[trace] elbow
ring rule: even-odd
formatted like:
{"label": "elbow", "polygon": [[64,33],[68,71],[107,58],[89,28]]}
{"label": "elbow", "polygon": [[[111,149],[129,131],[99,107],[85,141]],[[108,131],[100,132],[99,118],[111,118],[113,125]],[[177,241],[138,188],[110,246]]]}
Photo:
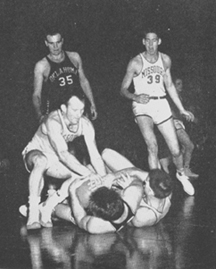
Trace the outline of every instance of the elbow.
{"label": "elbow", "polygon": [[67,164],[67,155],[66,157],[67,153],[68,152],[57,152],[57,155],[59,159],[59,161],[65,165]]}

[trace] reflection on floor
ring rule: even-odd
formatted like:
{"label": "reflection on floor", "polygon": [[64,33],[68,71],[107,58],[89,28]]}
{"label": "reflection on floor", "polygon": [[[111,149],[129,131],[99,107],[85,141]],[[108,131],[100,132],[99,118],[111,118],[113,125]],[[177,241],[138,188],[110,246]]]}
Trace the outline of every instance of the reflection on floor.
{"label": "reflection on floor", "polygon": [[15,269],[22,269],[65,268],[83,269],[88,268],[117,268],[137,269],[141,268],[168,269],[184,269],[189,268],[211,269],[216,268],[216,261],[215,210],[216,206],[215,191],[216,184],[214,175],[216,170],[214,165],[201,171],[199,180],[194,180],[194,185],[196,189],[196,195],[192,197],[187,196],[183,191],[180,184],[176,182],[171,209],[167,216],[160,223],[153,227],[136,229],[132,228],[125,228],[119,233],[113,233],[101,235],[91,235],[70,224],[63,222],[56,222],[53,228],[42,229],[32,232],[27,232],[25,226],[25,220],[21,218],[18,213],[18,207],[20,203],[19,196],[13,188],[19,184],[12,176],[2,175],[2,187],[0,193],[1,210],[0,237],[0,268]]}

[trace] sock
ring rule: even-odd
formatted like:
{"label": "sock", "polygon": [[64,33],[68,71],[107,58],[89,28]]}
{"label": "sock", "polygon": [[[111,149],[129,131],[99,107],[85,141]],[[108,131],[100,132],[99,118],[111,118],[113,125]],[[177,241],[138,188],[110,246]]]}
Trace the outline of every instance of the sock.
{"label": "sock", "polygon": [[52,211],[55,207],[57,205],[62,202],[65,198],[65,195],[63,198],[60,192],[58,191],[56,192],[47,198],[46,203],[45,201],[44,205],[48,211],[49,210]]}
{"label": "sock", "polygon": [[29,207],[38,207],[39,203],[40,203],[41,197],[40,196],[30,195],[28,198]]}

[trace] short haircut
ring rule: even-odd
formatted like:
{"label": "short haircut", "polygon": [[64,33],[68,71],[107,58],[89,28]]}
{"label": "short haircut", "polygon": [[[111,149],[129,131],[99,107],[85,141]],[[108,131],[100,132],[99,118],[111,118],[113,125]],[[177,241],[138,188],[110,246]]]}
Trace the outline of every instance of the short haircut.
{"label": "short haircut", "polygon": [[173,181],[169,175],[165,172],[159,169],[151,169],[149,173],[149,182],[150,186],[154,193],[156,197],[160,199],[164,198],[168,196],[172,193],[173,187]]}
{"label": "short haircut", "polygon": [[44,29],[44,40],[47,40],[47,37],[48,35],[53,36],[59,34],[60,34],[63,39],[63,35],[62,30],[57,27],[46,27],[48,28]]}
{"label": "short haircut", "polygon": [[121,197],[116,191],[112,189],[108,189],[107,187],[100,187],[95,191],[91,194],[88,209],[87,207],[87,212],[91,215],[101,218],[108,221],[112,221],[116,220],[121,217],[124,211],[124,205],[123,201]]}
{"label": "short haircut", "polygon": [[62,97],[62,99],[61,104],[65,104],[66,106],[68,105],[68,101],[74,96],[78,98],[78,99],[84,103],[85,103],[85,96],[82,89],[81,90],[81,86],[78,90],[78,88],[74,88],[73,90],[66,89]]}
{"label": "short haircut", "polygon": [[143,38],[145,39],[147,34],[151,33],[155,33],[156,34],[158,38],[160,38],[160,34],[158,28],[154,26],[146,28],[143,32]]}

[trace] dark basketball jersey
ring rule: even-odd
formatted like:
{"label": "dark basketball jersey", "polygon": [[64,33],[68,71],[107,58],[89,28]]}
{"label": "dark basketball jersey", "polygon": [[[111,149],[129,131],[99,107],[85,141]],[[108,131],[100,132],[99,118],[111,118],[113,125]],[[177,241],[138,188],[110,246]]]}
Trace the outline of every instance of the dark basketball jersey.
{"label": "dark basketball jersey", "polygon": [[126,201],[123,200],[123,203],[127,206],[128,210],[128,214],[126,218],[121,223],[117,223],[113,221],[110,221],[111,224],[115,227],[116,231],[119,231],[128,223],[134,218],[134,215],[130,207],[126,202]]}
{"label": "dark basketball jersey", "polygon": [[45,111],[44,112],[48,114],[50,112],[59,108],[59,107],[62,103],[64,99],[66,92],[70,92],[72,93],[74,89],[80,87],[78,71],[74,64],[71,62],[66,52],[65,53],[65,58],[62,62],[58,63],[52,62],[47,56],[46,58],[50,65],[50,72],[48,76],[48,78],[44,86],[42,96],[43,107]]}

